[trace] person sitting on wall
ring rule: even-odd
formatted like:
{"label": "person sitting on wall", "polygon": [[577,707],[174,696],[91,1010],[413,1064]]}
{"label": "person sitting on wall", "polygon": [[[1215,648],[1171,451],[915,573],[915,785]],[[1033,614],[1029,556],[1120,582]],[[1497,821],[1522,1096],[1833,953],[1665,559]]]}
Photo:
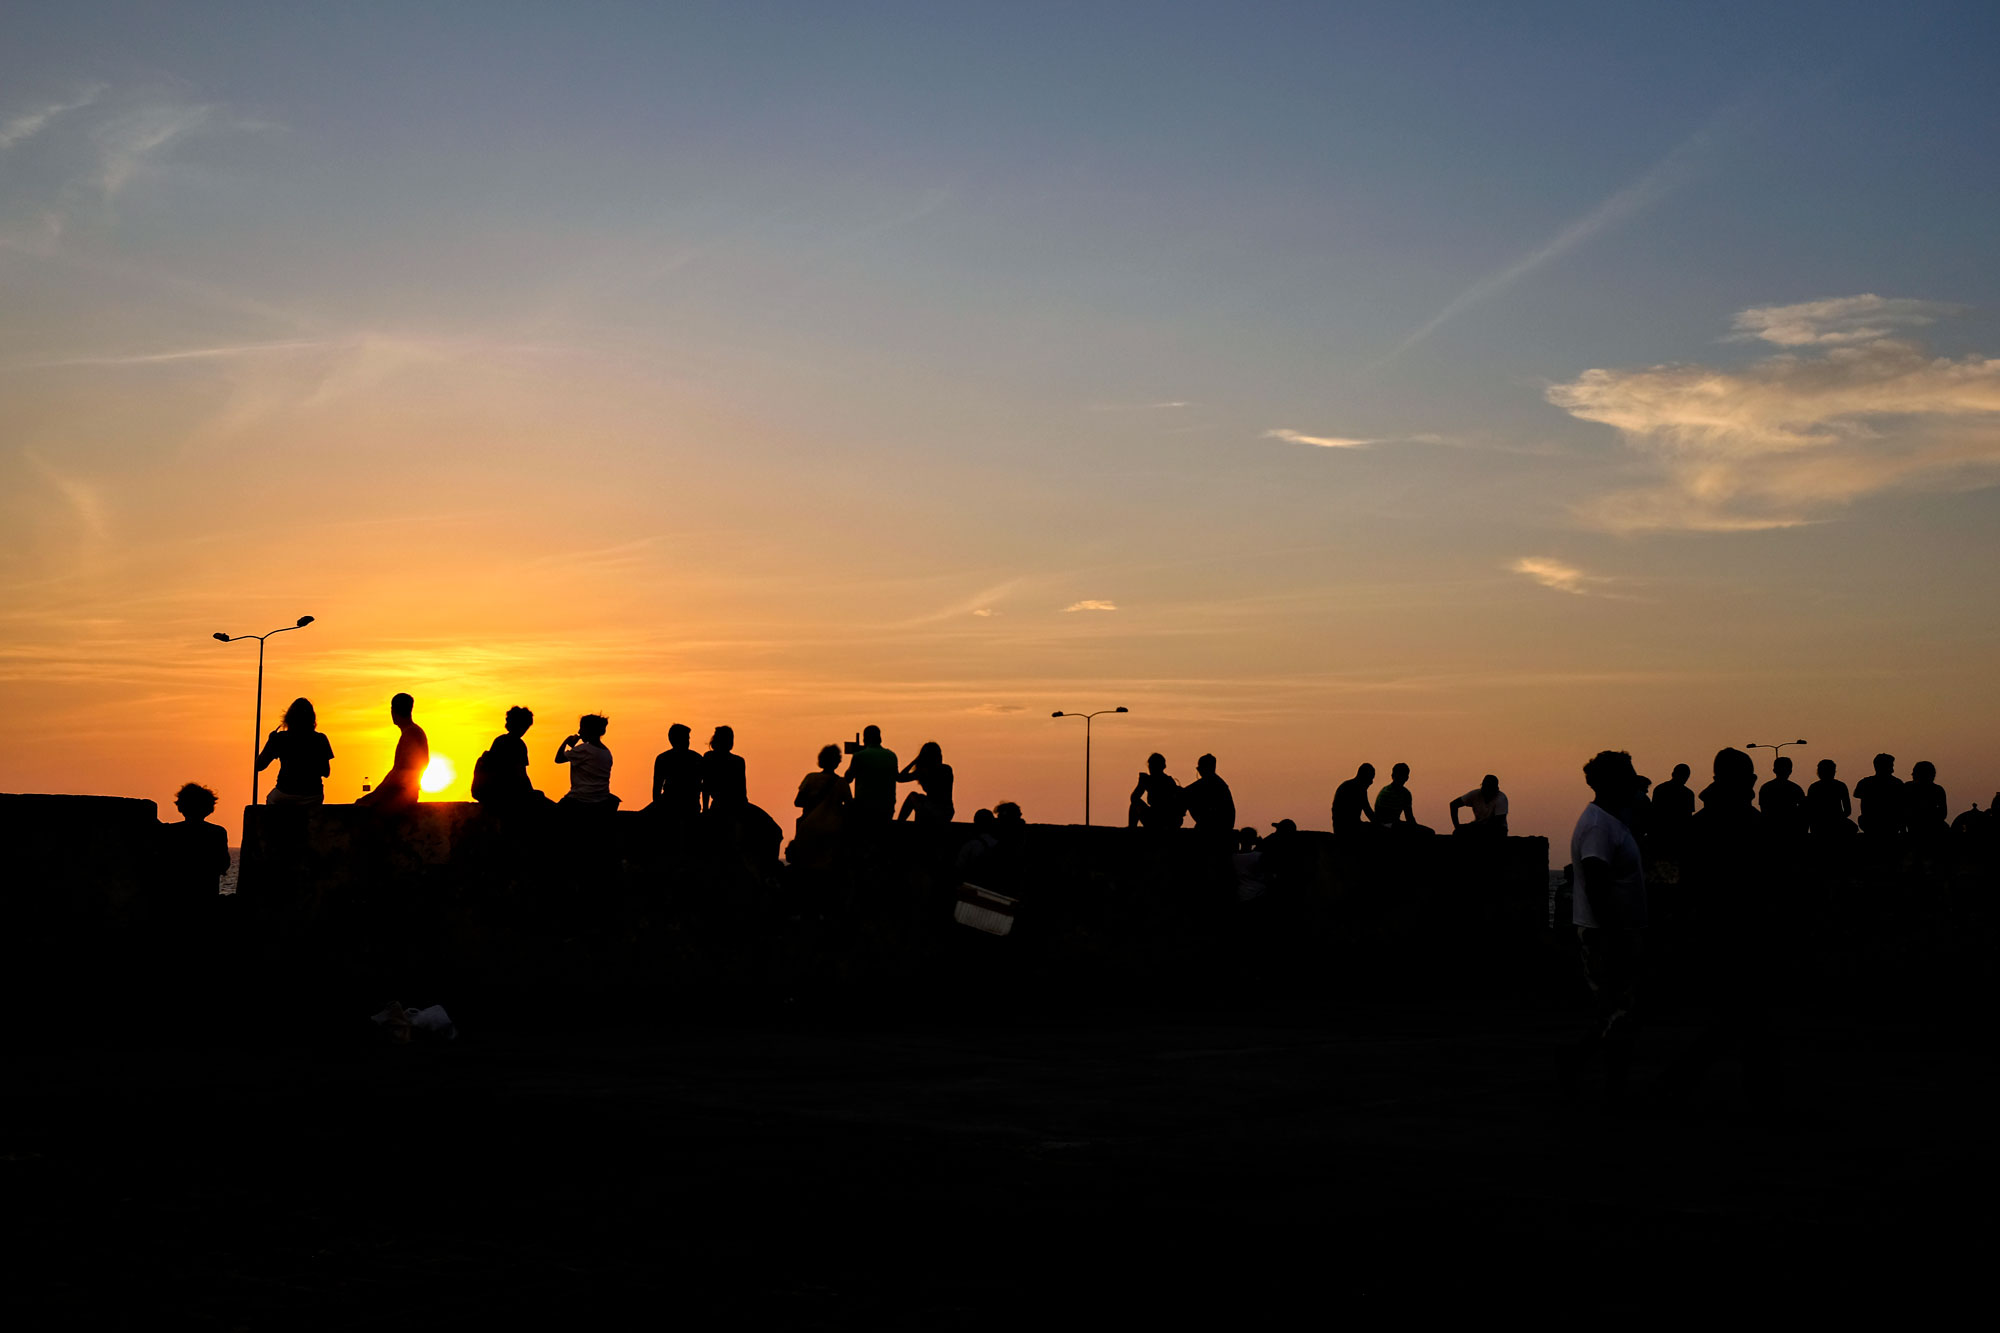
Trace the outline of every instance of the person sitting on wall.
{"label": "person sitting on wall", "polygon": [[1894,775],[1895,756],[1882,752],[1873,758],[1874,773],[1856,783],[1853,795],[1861,803],[1860,828],[1863,834],[1882,842],[1892,841],[1901,836],[1906,822],[1904,782]]}
{"label": "person sitting on wall", "polygon": [[793,864],[823,871],[831,866],[839,850],[850,800],[846,779],[839,773],[842,751],[838,744],[829,744],[821,748],[817,758],[819,768],[801,781],[794,803],[801,812],[796,821],[793,848],[787,859]]}
{"label": "person sitting on wall", "polygon": [[854,752],[845,776],[851,789],[857,822],[865,827],[890,823],[896,815],[896,787],[900,770],[895,752],[883,746],[880,726],[870,724],[863,729],[861,745]]}
{"label": "person sitting on wall", "polygon": [[318,805],[324,802],[323,781],[330,771],[330,762],[334,756],[328,737],[317,731],[315,709],[308,699],[300,696],[287,708],[279,727],[271,732],[256,761],[256,770],[263,773],[274,760],[280,764],[279,775],[264,802],[271,805]]}
{"label": "person sitting on wall", "polygon": [[1757,807],[1765,818],[1770,835],[1780,841],[1801,836],[1805,833],[1807,824],[1805,791],[1790,779],[1795,764],[1789,756],[1778,755],[1773,762],[1774,777],[1758,790]]}
{"label": "person sitting on wall", "polygon": [[1182,825],[1185,811],[1184,796],[1179,783],[1166,772],[1166,762],[1162,754],[1154,753],[1148,757],[1146,770],[1140,774],[1130,796],[1128,808],[1128,828],[1143,827],[1150,830],[1179,829]]}
{"label": "person sitting on wall", "polygon": [[981,808],[975,812],[972,820],[973,836],[960,847],[955,859],[955,871],[961,879],[976,878],[978,866],[998,843],[995,814],[992,810]]}
{"label": "person sitting on wall", "polygon": [[702,756],[702,785],[701,798],[703,813],[711,819],[727,823],[735,821],[748,806],[746,762],[734,753],[734,734],[732,726],[720,725],[713,730],[709,750]]}
{"label": "person sitting on wall", "polygon": [[1912,768],[1910,780],[1903,789],[1906,826],[1913,839],[1927,843],[1949,831],[1949,809],[1946,791],[1937,783],[1935,765],[1928,761],[1918,761]]}
{"label": "person sitting on wall", "polygon": [[1414,817],[1413,796],[1407,785],[1410,769],[1407,763],[1398,762],[1392,768],[1391,782],[1376,796],[1374,807],[1376,822],[1388,830],[1402,836],[1425,836],[1433,833],[1432,829],[1417,822]]}
{"label": "person sitting on wall", "polygon": [[1355,776],[1338,785],[1331,804],[1331,825],[1336,837],[1353,838],[1372,832],[1378,817],[1370,802],[1369,791],[1377,777],[1373,764],[1363,763],[1358,768]]}
{"label": "person sitting on wall", "polygon": [[914,760],[897,774],[897,782],[919,782],[922,791],[912,791],[905,799],[897,818],[898,823],[914,815],[918,824],[950,824],[955,812],[953,797],[954,775],[951,766],[944,762],[941,749],[936,741],[928,741],[923,744]]}
{"label": "person sitting on wall", "polygon": [[[1501,789],[1496,775],[1488,774],[1483,776],[1479,787],[1451,800],[1448,811],[1454,833],[1485,838],[1505,838],[1508,834],[1508,798]],[[1471,810],[1472,820],[1470,824],[1460,824],[1459,811]],[[1676,769],[1676,775],[1682,774],[1684,769]]]}
{"label": "person sitting on wall", "polygon": [[570,765],[570,789],[561,800],[562,805],[609,812],[615,810],[620,801],[608,788],[614,757],[602,739],[608,729],[608,717],[592,714],[579,717],[578,731],[564,739],[554,757],[554,763]]}
{"label": "person sitting on wall", "polygon": [[152,915],[159,924],[171,930],[199,929],[219,892],[219,879],[231,866],[226,830],[207,821],[218,803],[214,791],[191,781],[180,788],[174,802],[182,817],[181,822],[161,825],[158,887]]}
{"label": "person sitting on wall", "polygon": [[1195,830],[1215,839],[1226,840],[1235,838],[1236,807],[1228,784],[1218,776],[1216,756],[1204,753],[1196,762],[1198,777],[1183,790],[1183,803],[1194,821]]}
{"label": "person sitting on wall", "polygon": [[675,828],[685,827],[698,817],[701,809],[702,755],[691,750],[691,729],[684,724],[676,723],[668,730],[669,748],[656,757],[653,774],[651,811]]}
{"label": "person sitting on wall", "polygon": [[429,765],[430,755],[426,733],[413,719],[414,699],[409,693],[397,693],[390,702],[390,716],[400,731],[390,771],[372,791],[361,796],[354,804],[383,811],[402,811],[414,807],[419,799],[421,777]]}
{"label": "person sitting on wall", "polygon": [[1821,759],[1816,766],[1818,778],[1806,792],[1805,811],[1809,833],[1816,838],[1834,838],[1854,835],[1857,830],[1851,818],[1852,810],[1851,796],[1847,785],[1837,778],[1837,762],[1831,759]]}
{"label": "person sitting on wall", "polygon": [[529,756],[524,737],[535,721],[532,711],[523,706],[514,706],[506,712],[503,734],[497,736],[475,764],[469,791],[474,800],[488,805],[513,805],[546,801],[546,797],[532,786],[528,773]]}

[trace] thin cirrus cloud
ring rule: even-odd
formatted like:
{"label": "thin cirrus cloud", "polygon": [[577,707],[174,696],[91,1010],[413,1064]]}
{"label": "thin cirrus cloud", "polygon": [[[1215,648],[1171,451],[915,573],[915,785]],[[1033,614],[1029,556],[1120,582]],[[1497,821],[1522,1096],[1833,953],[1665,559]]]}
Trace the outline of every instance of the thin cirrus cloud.
{"label": "thin cirrus cloud", "polygon": [[1888,336],[1888,330],[1931,321],[1950,307],[1861,296],[1750,310],[1736,317],[1737,328],[1792,350],[1735,370],[1679,363],[1627,370],[1593,369],[1546,390],[1548,400],[1575,417],[1615,427],[1653,475],[1647,483],[1596,498],[1578,508],[1586,523],[1612,531],[1678,530],[1721,531],[1786,527],[1823,520],[1869,495],[1900,489],[1941,489],[1990,484],[2000,476],[2000,359],[1982,356],[1934,357],[1914,341]]}
{"label": "thin cirrus cloud", "polygon": [[1588,595],[1592,590],[1590,585],[1608,582],[1607,578],[1587,574],[1579,568],[1551,557],[1529,556],[1516,559],[1508,567],[1510,571],[1527,576],[1545,588],[1577,595]]}
{"label": "thin cirrus cloud", "polygon": [[52,102],[14,115],[0,122],[0,151],[5,151],[36,136],[60,115],[90,106],[104,92],[104,84],[89,85],[70,99]]}
{"label": "thin cirrus cloud", "polygon": [[1093,599],[1087,599],[1075,602],[1064,608],[1065,613],[1078,612],[1112,612],[1118,609],[1115,603],[1107,600]]}
{"label": "thin cirrus cloud", "polygon": [[1332,449],[1358,448],[1382,442],[1380,439],[1314,435],[1286,427],[1264,430],[1262,438]]}

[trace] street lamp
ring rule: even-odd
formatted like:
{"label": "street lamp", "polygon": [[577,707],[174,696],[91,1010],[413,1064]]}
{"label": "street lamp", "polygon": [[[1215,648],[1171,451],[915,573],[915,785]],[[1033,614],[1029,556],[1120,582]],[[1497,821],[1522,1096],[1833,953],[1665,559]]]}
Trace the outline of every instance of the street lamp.
{"label": "street lamp", "polygon": [[1084,810],[1086,827],[1090,827],[1090,739],[1091,721],[1096,716],[1108,713],[1124,714],[1130,711],[1125,707],[1121,706],[1113,709],[1099,710],[1089,713],[1077,713],[1058,710],[1051,714],[1052,718],[1075,717],[1082,717],[1086,724],[1086,764]]}
{"label": "street lamp", "polygon": [[1745,746],[1746,750],[1753,750],[1759,748],[1768,748],[1774,750],[1774,761],[1783,748],[1788,746],[1808,744],[1803,738],[1794,741],[1771,744],[1749,743]]}
{"label": "street lamp", "polygon": [[254,639],[259,642],[259,650],[255,721],[253,725],[253,743],[252,806],[258,805],[259,777],[256,760],[262,746],[261,715],[261,697],[265,640],[272,635],[306,627],[314,621],[314,616],[301,616],[294,625],[279,628],[262,635],[244,635],[232,636],[218,631],[211,636],[216,640],[225,643]]}

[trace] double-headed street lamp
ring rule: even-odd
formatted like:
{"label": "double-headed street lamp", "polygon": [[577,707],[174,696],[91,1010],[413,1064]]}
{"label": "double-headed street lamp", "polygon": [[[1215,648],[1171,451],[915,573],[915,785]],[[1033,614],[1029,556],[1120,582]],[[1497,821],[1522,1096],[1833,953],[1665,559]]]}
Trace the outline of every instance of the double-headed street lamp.
{"label": "double-headed street lamp", "polygon": [[275,634],[305,627],[313,622],[313,616],[301,616],[293,626],[282,627],[262,635],[243,635],[233,636],[220,632],[213,633],[213,638],[226,643],[252,639],[259,641],[259,651],[255,718],[253,729],[252,806],[258,805],[259,775],[256,760],[261,751],[263,738],[261,727],[261,697],[265,639]]}
{"label": "double-headed street lamp", "polygon": [[1108,713],[1124,714],[1130,711],[1125,707],[1121,706],[1111,709],[1099,710],[1089,713],[1077,713],[1058,710],[1052,713],[1052,718],[1075,717],[1082,717],[1086,724],[1086,761],[1084,807],[1086,828],[1090,826],[1090,737],[1091,721],[1096,716]]}
{"label": "double-headed street lamp", "polygon": [[1746,750],[1753,750],[1759,748],[1768,748],[1774,750],[1774,760],[1781,752],[1784,747],[1796,745],[1804,745],[1809,743],[1802,738],[1794,741],[1771,744],[1749,743],[1745,746]]}

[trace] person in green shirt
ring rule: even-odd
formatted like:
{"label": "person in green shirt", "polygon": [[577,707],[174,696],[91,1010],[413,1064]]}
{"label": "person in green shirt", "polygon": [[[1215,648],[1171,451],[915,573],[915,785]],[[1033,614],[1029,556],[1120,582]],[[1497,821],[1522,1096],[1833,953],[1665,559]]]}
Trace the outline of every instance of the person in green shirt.
{"label": "person in green shirt", "polygon": [[896,810],[897,780],[900,769],[896,754],[882,745],[880,726],[870,725],[863,730],[861,748],[855,752],[845,775],[852,791],[853,812],[861,822],[893,822]]}

